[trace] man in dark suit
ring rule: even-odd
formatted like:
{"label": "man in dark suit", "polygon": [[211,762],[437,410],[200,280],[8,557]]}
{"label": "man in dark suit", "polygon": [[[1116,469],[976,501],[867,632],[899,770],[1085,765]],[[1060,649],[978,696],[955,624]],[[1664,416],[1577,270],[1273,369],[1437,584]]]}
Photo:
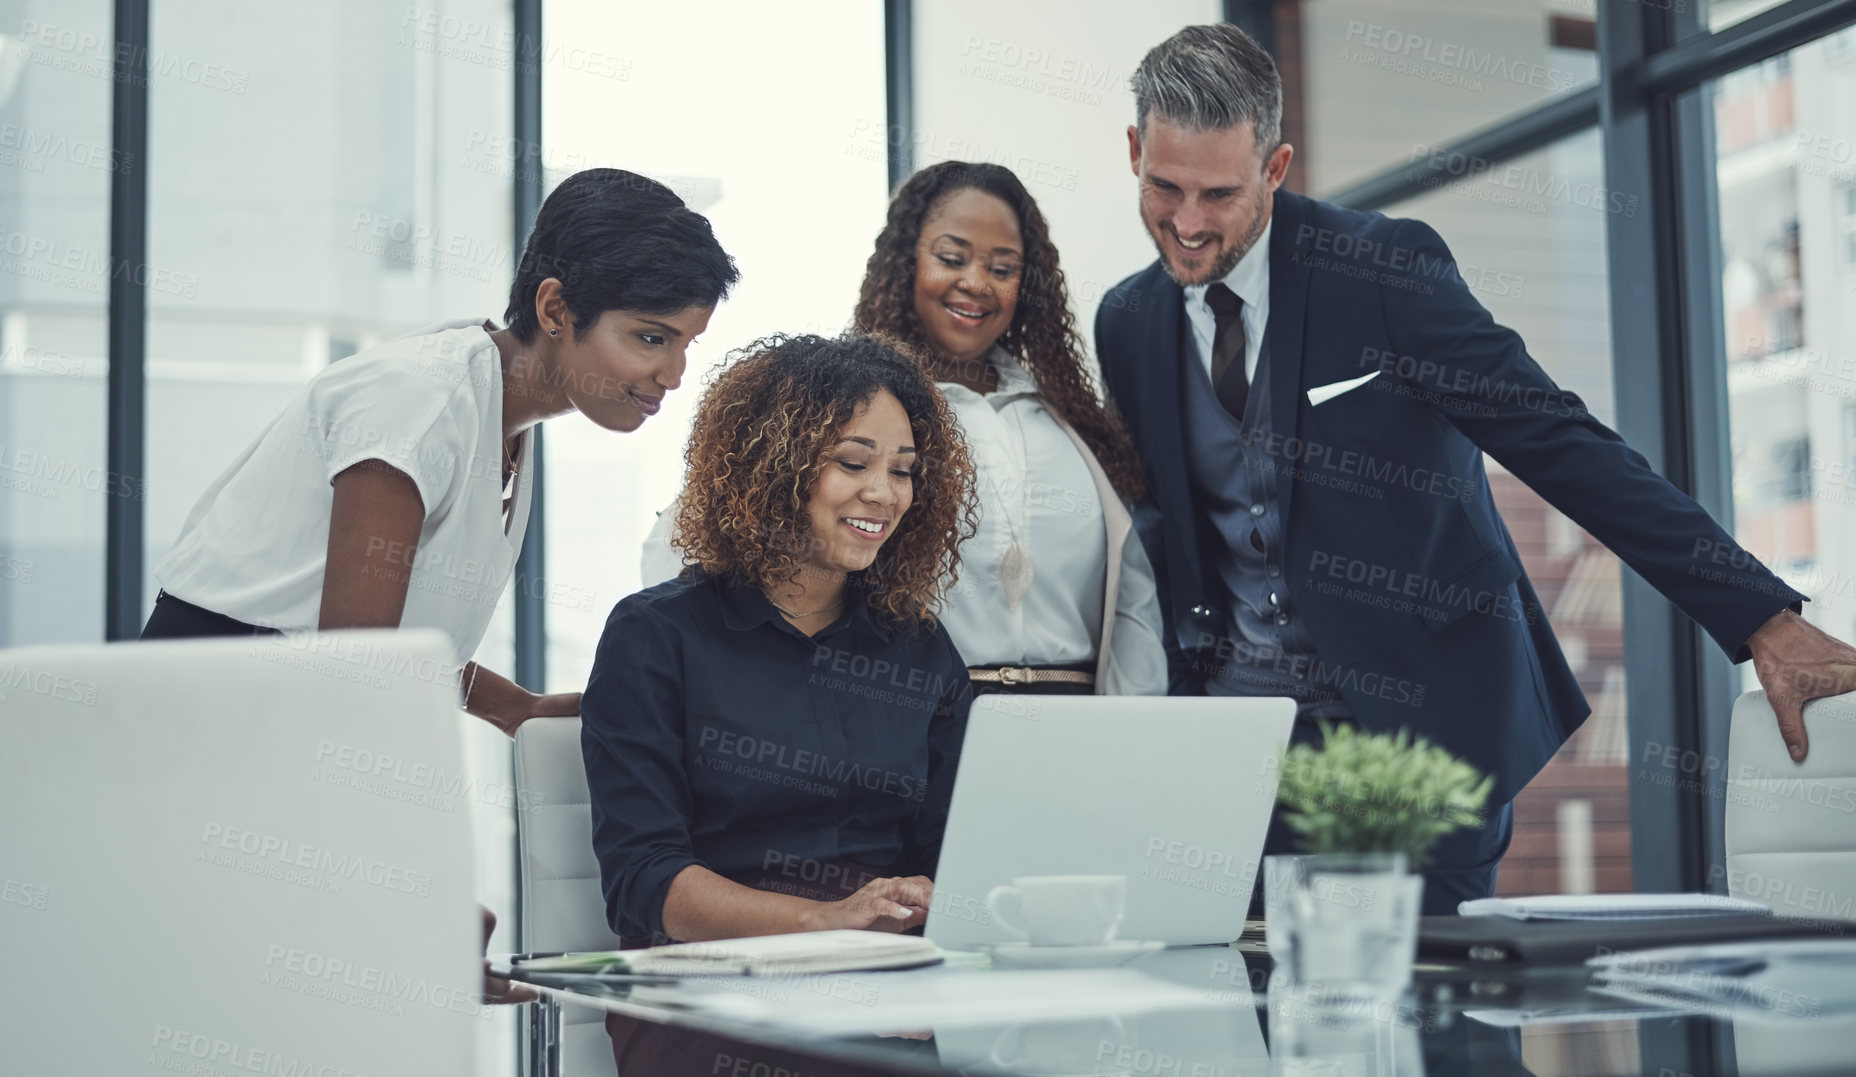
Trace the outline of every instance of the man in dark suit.
{"label": "man in dark suit", "polygon": [[[1311,739],[1318,719],[1352,722],[1372,731],[1410,727],[1495,777],[1488,824],[1441,841],[1426,872],[1425,913],[1453,913],[1459,900],[1489,895],[1512,829],[1511,800],[1590,713],[1488,491],[1485,452],[1606,545],[1700,625],[1737,661],[1753,659],[1795,760],[1805,755],[1804,701],[1856,688],[1856,652],[1798,617],[1803,600],[1553,381],[1471,294],[1442,239],[1424,223],[1343,209],[1279,189],[1294,151],[1280,140],[1281,86],[1272,59],[1233,25],[1187,27],[1151,51],[1133,76],[1138,122],[1127,131],[1143,219],[1161,257],[1103,297],[1095,337],[1107,387],[1144,455],[1152,501],[1140,515],[1142,538],[1156,569],[1176,694],[1291,695],[1299,702],[1296,738]],[[1273,824],[1266,852],[1286,851],[1286,832]]]}

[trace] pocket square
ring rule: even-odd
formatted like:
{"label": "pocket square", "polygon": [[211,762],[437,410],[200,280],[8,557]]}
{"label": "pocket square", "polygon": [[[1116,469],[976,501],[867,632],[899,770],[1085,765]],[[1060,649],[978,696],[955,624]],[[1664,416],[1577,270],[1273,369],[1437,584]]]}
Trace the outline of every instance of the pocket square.
{"label": "pocket square", "polygon": [[1307,396],[1311,406],[1319,405],[1335,397],[1350,391],[1377,377],[1380,372],[1376,371],[1359,377],[1316,387],[1307,391]]}

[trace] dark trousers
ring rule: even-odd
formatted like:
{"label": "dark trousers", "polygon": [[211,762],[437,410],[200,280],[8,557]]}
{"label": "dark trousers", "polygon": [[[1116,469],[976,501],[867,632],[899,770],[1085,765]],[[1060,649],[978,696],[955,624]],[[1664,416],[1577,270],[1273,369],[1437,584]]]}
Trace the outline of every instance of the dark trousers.
{"label": "dark trousers", "polygon": [[142,640],[212,637],[234,637],[278,634],[276,630],[253,625],[204,609],[162,591],[158,593],[154,608],[140,636]]}

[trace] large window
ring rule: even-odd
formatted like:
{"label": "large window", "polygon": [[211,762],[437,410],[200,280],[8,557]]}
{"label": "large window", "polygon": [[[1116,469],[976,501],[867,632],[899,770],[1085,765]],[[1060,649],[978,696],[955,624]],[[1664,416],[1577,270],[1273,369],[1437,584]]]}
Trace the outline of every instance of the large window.
{"label": "large window", "polygon": [[1302,96],[1306,125],[1299,141],[1310,192],[1333,190],[1393,164],[1420,163],[1449,141],[1518,113],[1565,97],[1596,83],[1594,0],[1480,0],[1474,3],[1437,3],[1432,0],[1306,0],[1289,8],[1300,12],[1300,66],[1284,65]]}
{"label": "large window", "polygon": [[118,157],[110,149],[111,5],[103,0],[0,0],[0,646],[102,640],[104,611],[103,536],[108,496],[145,496],[139,477],[108,475],[105,451],[109,193],[113,170],[143,168],[147,163]]}
{"label": "large window", "polygon": [[[1856,396],[1856,266],[1851,247],[1856,208],[1856,30],[1847,30],[1718,80],[1709,88],[1717,156],[1722,313],[1726,348],[1736,538],[1811,599],[1804,615],[1840,639],[1856,638],[1856,549],[1847,538],[1856,526],[1856,431],[1851,418]],[[1745,686],[1756,686],[1748,669]]]}
{"label": "large window", "polygon": [[[149,53],[149,238],[146,565],[146,609],[158,584],[152,575],[197,499],[315,373],[381,340],[447,319],[500,319],[513,267],[510,170],[478,167],[480,147],[509,145],[512,105],[507,4],[494,0],[418,0],[409,4],[252,4],[228,0],[152,0]],[[493,949],[515,949],[506,926],[513,924],[512,815],[494,796],[472,802],[479,842],[479,900],[504,915]],[[482,721],[460,716],[468,767],[481,788],[506,788],[510,741]],[[476,656],[489,667],[511,674],[513,620],[507,594]],[[507,1041],[514,1017],[500,1014],[484,1028]]]}
{"label": "large window", "polygon": [[719,239],[741,268],[742,281],[692,349],[682,385],[638,433],[617,436],[573,415],[548,424],[546,611],[549,684],[558,691],[583,688],[599,636],[612,605],[639,586],[641,545],[657,514],[675,497],[683,474],[682,450],[707,374],[726,352],[772,332],[835,334],[848,326],[862,273],[887,208],[882,6],[857,0],[807,3],[803,19],[783,5],[751,5],[722,0],[670,5],[555,0],[547,9],[547,39],[581,44],[590,55],[583,63],[552,63],[543,68],[546,150],[526,157],[552,182],[590,166],[621,167],[663,180],[712,221]]}
{"label": "large window", "polygon": [[1002,5],[979,0],[915,4],[915,129],[910,133],[916,168],[950,159],[999,163],[1013,169],[1039,205],[1060,255],[1079,330],[1091,340],[1097,306],[1110,287],[1154,260],[1154,248],[1139,219],[1136,182],[1129,169],[1126,130],[1136,119],[1129,77],[1147,51],[1185,26],[1218,21],[1220,4],[1206,0],[1153,0],[1137,5],[1097,0],[1067,5],[1063,18],[1053,18],[1040,4]]}
{"label": "large window", "polygon": [[[1592,707],[1592,716],[1516,800],[1514,840],[1497,876],[1501,894],[1630,890],[1629,756],[1618,558],[1489,458],[1490,486],[1548,619]],[[1605,233],[1607,213],[1636,211],[1627,201],[1614,202],[1603,190],[1598,132],[1590,131],[1531,154],[1479,169],[1475,175],[1387,209],[1390,214],[1425,219],[1450,243],[1467,283],[1498,320],[1520,332],[1532,354],[1561,387],[1578,395],[1598,420],[1615,425]],[[1530,189],[1536,194],[1517,199],[1512,192]]]}

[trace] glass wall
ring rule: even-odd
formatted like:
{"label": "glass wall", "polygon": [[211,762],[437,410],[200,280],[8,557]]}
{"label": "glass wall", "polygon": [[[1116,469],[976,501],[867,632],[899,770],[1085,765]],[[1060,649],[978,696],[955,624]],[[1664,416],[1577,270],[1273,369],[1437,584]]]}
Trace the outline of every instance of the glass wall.
{"label": "glass wall", "polygon": [[[1702,91],[1711,100],[1717,163],[1721,290],[1733,467],[1735,533],[1740,542],[1810,598],[1805,617],[1840,639],[1856,638],[1856,549],[1847,538],[1856,524],[1856,70],[1856,34],[1849,29],[1720,79]],[[1745,687],[1756,687],[1750,667],[1742,667]]]}
{"label": "glass wall", "polygon": [[1478,0],[1474,3],[1441,4],[1428,0],[1304,0],[1287,8],[1299,14],[1300,70],[1284,65],[1289,90],[1300,89],[1306,120],[1298,144],[1311,193],[1336,190],[1390,166],[1424,162],[1443,143],[1596,84],[1594,4],[1599,0]]}
{"label": "glass wall", "polygon": [[109,191],[114,170],[146,166],[111,152],[111,5],[105,0],[0,0],[0,646],[102,640],[104,617],[104,538],[107,497],[145,497],[140,476],[111,476],[106,469],[106,413]]}
{"label": "glass wall", "polygon": [[1041,207],[1060,255],[1079,329],[1091,343],[1096,309],[1109,288],[1154,260],[1153,244],[1139,221],[1137,184],[1130,171],[1126,130],[1135,120],[1129,77],[1147,51],[1186,25],[1219,21],[1222,5],[1206,0],[1167,0],[1131,5],[1105,0],[1069,5],[1060,19],[1035,5],[1002,5],[970,0],[915,5],[915,129],[910,133],[917,167],[952,159],[998,163],[1012,168]]}
{"label": "glass wall", "polygon": [[[147,393],[146,609],[157,586],[153,573],[198,497],[318,371],[385,339],[448,319],[501,319],[512,269],[511,174],[507,165],[485,166],[486,148],[509,145],[512,112],[510,11],[502,0],[423,0],[400,6],[353,0],[291,6],[226,0],[153,0],[150,25]],[[472,801],[479,842],[479,899],[513,924],[513,818],[507,806],[491,795]],[[485,789],[508,788],[509,739],[479,720],[460,715],[471,776]],[[507,594],[477,656],[491,668],[513,673],[513,619]],[[513,1053],[511,1014],[485,1023]],[[514,949],[505,926],[491,949]]]}
{"label": "glass wall", "polygon": [[570,692],[584,687],[601,629],[614,603],[639,587],[642,539],[681,486],[683,447],[708,371],[730,350],[772,332],[835,334],[848,326],[866,260],[887,209],[882,5],[853,0],[807,3],[803,19],[782,5],[747,5],[725,0],[669,5],[553,0],[546,10],[548,39],[581,44],[590,56],[584,64],[550,64],[543,69],[544,149],[526,155],[552,184],[573,171],[595,166],[621,167],[663,180],[711,220],[722,245],[738,262],[743,279],[691,350],[683,383],[638,433],[616,436],[575,415],[549,423],[547,437],[547,669],[551,689]]}
{"label": "glass wall", "polygon": [[[1515,838],[1497,876],[1500,894],[1625,891],[1631,888],[1627,711],[1619,559],[1492,459],[1486,459],[1492,492],[1540,598],[1542,607],[1593,709],[1591,717],[1515,801]],[[1604,191],[1598,131],[1593,130],[1524,156],[1478,169],[1476,175],[1387,209],[1391,215],[1423,219],[1450,243],[1466,281],[1492,315],[1521,334],[1532,354],[1561,387],[1579,396],[1598,420],[1615,426],[1605,229],[1607,213],[1636,212],[1632,199]]]}

